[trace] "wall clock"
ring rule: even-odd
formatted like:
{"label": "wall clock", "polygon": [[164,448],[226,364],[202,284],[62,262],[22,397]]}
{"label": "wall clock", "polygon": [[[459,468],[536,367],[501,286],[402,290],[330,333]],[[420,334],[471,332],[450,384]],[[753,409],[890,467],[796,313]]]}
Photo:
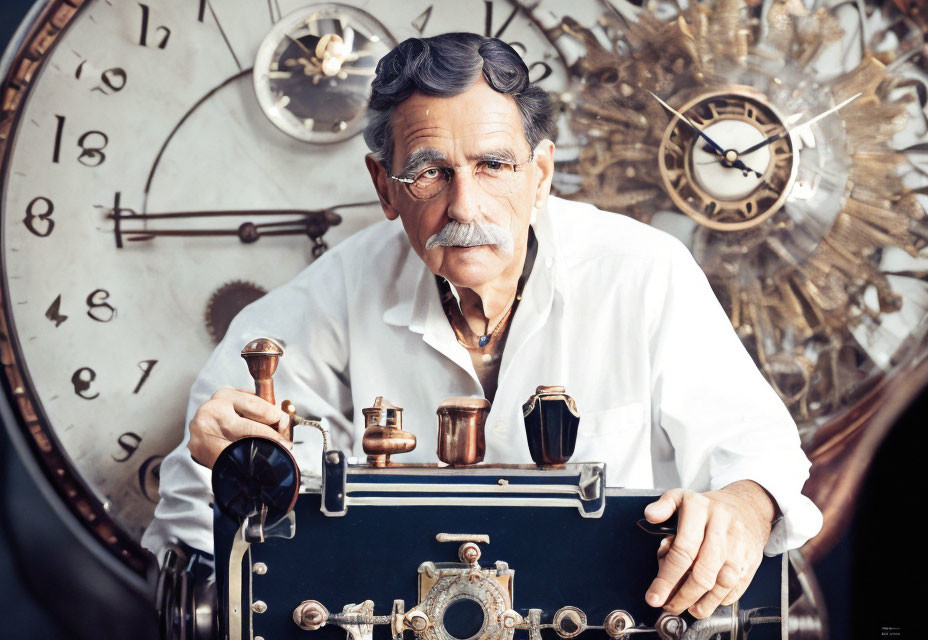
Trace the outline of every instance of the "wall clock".
{"label": "wall clock", "polygon": [[138,542],[156,504],[159,462],[181,439],[188,387],[233,315],[245,304],[293,276],[329,245],[382,217],[362,162],[367,150],[360,135],[370,78],[378,58],[404,38],[460,30],[496,35],[513,43],[543,86],[558,94],[567,89],[567,72],[542,31],[519,7],[501,0],[312,3],[289,0],[147,0],[52,0],[33,16],[11,56],[2,89],[0,140],[3,161],[0,243],[2,247],[2,351],[5,389],[31,450],[75,517],[132,571],[143,572],[148,560]]}
{"label": "wall clock", "polygon": [[706,273],[747,350],[796,418],[805,449],[815,463],[807,491],[825,512],[825,529],[804,551],[813,559],[829,547],[850,518],[852,501],[876,446],[901,410],[928,381],[923,363],[928,316],[925,136],[928,66],[925,55],[924,20],[917,3],[778,0],[719,1],[715,2],[604,2],[567,14],[557,2],[525,3],[569,68],[571,91],[561,96],[567,135],[559,142],[559,189],[562,194],[632,216],[674,234],[688,246]]}

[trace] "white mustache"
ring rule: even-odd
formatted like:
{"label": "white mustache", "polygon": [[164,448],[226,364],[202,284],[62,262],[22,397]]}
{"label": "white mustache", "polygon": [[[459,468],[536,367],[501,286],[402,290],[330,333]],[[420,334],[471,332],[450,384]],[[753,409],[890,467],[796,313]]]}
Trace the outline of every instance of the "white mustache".
{"label": "white mustache", "polygon": [[468,224],[453,220],[448,222],[440,232],[430,237],[426,242],[425,249],[427,251],[439,246],[462,247],[468,247],[484,245],[496,245],[505,254],[512,255],[514,242],[513,238],[509,230],[495,224],[475,221]]}

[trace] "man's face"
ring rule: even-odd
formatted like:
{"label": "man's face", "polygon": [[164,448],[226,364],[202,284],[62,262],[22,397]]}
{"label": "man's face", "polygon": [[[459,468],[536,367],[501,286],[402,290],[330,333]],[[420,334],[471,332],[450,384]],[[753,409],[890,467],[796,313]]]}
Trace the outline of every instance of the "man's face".
{"label": "man's face", "polygon": [[[396,108],[392,121],[394,139],[393,174],[400,177],[417,175],[428,168],[454,169],[453,178],[438,195],[425,200],[414,197],[406,184],[390,179],[383,167],[369,156],[368,165],[388,219],[400,218],[413,248],[433,273],[443,276],[457,286],[471,288],[478,287],[521,271],[532,208],[544,206],[551,183],[553,143],[544,140],[535,151],[535,161],[526,164],[532,152],[524,135],[519,112],[513,97],[494,91],[482,77],[468,90],[454,97],[436,97],[415,93]],[[513,250],[509,252],[499,245],[482,245],[470,247],[439,246],[426,250],[426,243],[452,221],[467,224],[475,221],[497,225],[512,234]],[[504,194],[487,191],[473,173],[502,158],[521,166]]]}

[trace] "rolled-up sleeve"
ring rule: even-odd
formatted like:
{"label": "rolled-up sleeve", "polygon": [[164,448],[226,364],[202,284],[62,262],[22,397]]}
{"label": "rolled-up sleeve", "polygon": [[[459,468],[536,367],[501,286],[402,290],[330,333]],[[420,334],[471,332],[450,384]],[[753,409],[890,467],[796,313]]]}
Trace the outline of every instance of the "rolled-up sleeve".
{"label": "rolled-up sleeve", "polygon": [[765,551],[769,556],[800,546],[821,530],[822,518],[818,508],[800,492],[809,474],[810,463],[801,449],[797,428],[786,407],[764,378],[745,349],[712,290],[704,274],[683,245],[673,241],[666,267],[664,295],[655,295],[651,338],[652,362],[652,396],[659,424],[673,445],[675,463],[683,487],[699,491],[716,490],[740,480],[752,480],[770,492],[783,516],[774,526]]}

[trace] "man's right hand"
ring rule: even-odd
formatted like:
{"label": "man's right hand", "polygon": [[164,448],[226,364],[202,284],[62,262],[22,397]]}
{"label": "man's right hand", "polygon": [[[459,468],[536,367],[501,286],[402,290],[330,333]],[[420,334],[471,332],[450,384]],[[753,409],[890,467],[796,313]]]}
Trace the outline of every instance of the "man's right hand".
{"label": "man's right hand", "polygon": [[232,442],[251,436],[263,436],[277,441],[290,450],[293,444],[280,435],[288,429],[290,417],[281,409],[267,402],[250,391],[224,387],[199,407],[189,426],[190,436],[188,447],[194,460],[200,464],[211,469],[222,450]]}

